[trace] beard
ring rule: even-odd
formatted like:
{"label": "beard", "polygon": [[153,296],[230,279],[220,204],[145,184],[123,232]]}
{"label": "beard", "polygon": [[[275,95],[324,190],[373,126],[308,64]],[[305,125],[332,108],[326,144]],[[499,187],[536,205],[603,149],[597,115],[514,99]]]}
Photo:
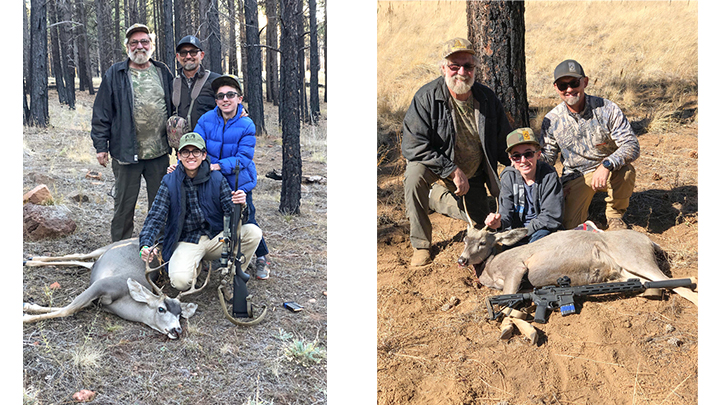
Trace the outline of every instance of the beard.
{"label": "beard", "polygon": [[136,49],[128,52],[128,55],[131,61],[136,64],[142,65],[148,62],[153,52],[154,46],[149,49]]}
{"label": "beard", "polygon": [[187,71],[192,71],[199,67],[199,63],[197,62],[188,61],[183,64],[183,69]]}
{"label": "beard", "polygon": [[468,93],[471,89],[474,82],[470,76],[457,74],[454,76],[445,75],[445,82],[449,89],[456,94],[464,94]]}

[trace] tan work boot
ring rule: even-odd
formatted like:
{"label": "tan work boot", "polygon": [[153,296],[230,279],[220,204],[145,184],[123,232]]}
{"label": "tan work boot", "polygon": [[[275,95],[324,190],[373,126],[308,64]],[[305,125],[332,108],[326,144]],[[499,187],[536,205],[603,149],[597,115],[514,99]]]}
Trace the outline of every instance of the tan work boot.
{"label": "tan work boot", "polygon": [[608,219],[608,225],[607,230],[610,231],[617,230],[628,229],[628,227],[626,223],[620,218],[612,218]]}
{"label": "tan work boot", "polygon": [[414,252],[411,261],[411,266],[423,266],[431,263],[432,261],[430,255],[430,249],[423,249],[413,248]]}

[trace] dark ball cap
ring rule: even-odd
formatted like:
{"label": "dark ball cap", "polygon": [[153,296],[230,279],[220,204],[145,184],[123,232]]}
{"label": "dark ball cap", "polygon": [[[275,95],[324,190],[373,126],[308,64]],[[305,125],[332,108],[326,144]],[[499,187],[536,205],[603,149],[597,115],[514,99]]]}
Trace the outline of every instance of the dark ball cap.
{"label": "dark ball cap", "polygon": [[562,62],[555,68],[554,73],[554,81],[556,82],[559,78],[568,76],[578,78],[586,77],[584,71],[582,67],[578,62],[574,60],[569,59]]}
{"label": "dark ball cap", "polygon": [[218,89],[223,86],[229,86],[233,87],[237,89],[239,95],[242,95],[242,91],[240,81],[237,76],[226,74],[228,75],[223,75],[218,77],[212,81],[211,85],[214,92],[217,93]]}
{"label": "dark ball cap", "polygon": [[194,46],[200,50],[200,51],[204,51],[203,50],[199,39],[191,35],[190,35],[183,37],[178,43],[176,47],[176,52],[179,51],[179,50],[182,45],[189,44]]}

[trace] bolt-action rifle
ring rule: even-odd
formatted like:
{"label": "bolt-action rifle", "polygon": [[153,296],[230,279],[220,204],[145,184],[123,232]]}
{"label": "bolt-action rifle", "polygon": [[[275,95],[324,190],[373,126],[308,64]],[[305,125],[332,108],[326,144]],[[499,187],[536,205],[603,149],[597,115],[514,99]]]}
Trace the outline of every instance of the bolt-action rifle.
{"label": "bolt-action rifle", "polygon": [[[691,279],[672,279],[660,281],[654,281],[642,283],[639,279],[629,279],[624,282],[616,282],[593,284],[578,286],[570,286],[570,277],[564,276],[557,280],[558,286],[549,286],[533,289],[532,293],[523,293],[492,296],[486,299],[487,309],[491,320],[496,320],[505,308],[512,308],[524,302],[532,301],[536,306],[534,321],[543,324],[547,322],[546,312],[559,308],[562,316],[577,313],[575,306],[575,297],[615,293],[639,293],[651,288],[665,288],[688,287],[694,289],[696,285]],[[495,306],[500,306],[499,310],[495,312]]]}

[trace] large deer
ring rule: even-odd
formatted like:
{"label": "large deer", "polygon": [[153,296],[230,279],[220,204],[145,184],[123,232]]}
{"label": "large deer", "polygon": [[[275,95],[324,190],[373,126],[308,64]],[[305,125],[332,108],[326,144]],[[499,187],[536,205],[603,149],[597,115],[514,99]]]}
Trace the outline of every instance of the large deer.
{"label": "large deer", "polygon": [[[669,279],[658,267],[654,254],[660,248],[644,234],[629,229],[609,232],[594,232],[571,230],[556,232],[529,244],[512,248],[499,253],[499,245],[512,245],[527,235],[527,229],[521,228],[500,232],[490,232],[488,228],[478,229],[469,224],[465,242],[465,247],[457,263],[462,267],[473,265],[479,282],[486,286],[502,290],[504,294],[512,294],[517,292],[524,277],[535,287],[554,285],[559,277],[568,276],[574,286],[609,281],[625,281],[630,278],[640,278],[644,281],[658,281]],[[698,294],[687,288],[680,287],[672,290],[698,306]]]}
{"label": "large deer", "polygon": [[[93,301],[98,300],[106,310],[128,320],[143,323],[173,339],[177,339],[181,334],[180,316],[188,318],[194,314],[198,304],[179,302],[179,297],[171,298],[162,293],[147,275],[152,272],[147,263],[140,259],[138,242],[136,238],[116,242],[87,254],[68,255],[61,257],[38,257],[26,262],[24,266],[74,265],[91,268],[90,286],[64,308],[46,307],[28,303],[23,304],[23,311],[37,313],[37,315],[24,314],[22,322],[26,323],[71,315],[90,305]],[[193,283],[192,292],[197,292]],[[97,259],[94,263],[85,261]],[[151,286],[156,294],[150,291]]]}

